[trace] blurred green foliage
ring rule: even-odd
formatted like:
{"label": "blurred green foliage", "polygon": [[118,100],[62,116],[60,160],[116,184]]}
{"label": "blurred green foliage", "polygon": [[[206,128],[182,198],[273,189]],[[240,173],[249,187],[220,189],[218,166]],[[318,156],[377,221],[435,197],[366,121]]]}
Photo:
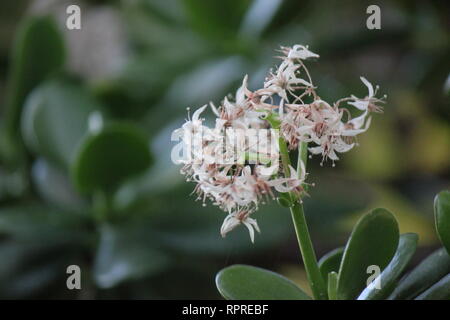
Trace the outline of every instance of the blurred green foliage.
{"label": "blurred green foliage", "polygon": [[[333,99],[351,94],[364,95],[358,80],[361,74],[380,86],[389,99],[384,114],[373,119],[373,128],[359,140],[360,147],[344,157],[335,168],[320,168],[317,161],[310,161],[310,181],[317,183],[304,203],[319,255],[344,243],[353,221],[368,208],[386,207],[396,214],[401,232],[417,232],[429,247],[435,245],[431,200],[437,192],[448,187],[450,178],[450,119],[449,98],[450,54],[449,5],[440,1],[381,1],[382,30],[372,31],[365,28],[367,3],[351,1],[294,1],[260,0],[205,1],[199,0],[71,1],[82,8],[82,30],[66,30],[65,1],[39,1],[5,1],[0,4],[0,94],[1,116],[0,157],[0,255],[4,261],[0,267],[0,298],[217,298],[213,278],[217,270],[233,262],[246,262],[276,269],[298,260],[290,217],[274,203],[261,208],[257,218],[263,232],[253,246],[242,229],[223,239],[218,235],[223,213],[211,206],[204,208],[190,194],[194,185],[186,183],[170,160],[171,131],[182,123],[188,107],[200,106],[212,99],[216,102],[235,89],[245,74],[250,74],[250,86],[262,81],[265,71],[275,63],[273,49],[279,45],[306,44],[322,58],[311,66],[322,98]],[[65,269],[72,263],[82,268],[82,291],[67,291]]]}

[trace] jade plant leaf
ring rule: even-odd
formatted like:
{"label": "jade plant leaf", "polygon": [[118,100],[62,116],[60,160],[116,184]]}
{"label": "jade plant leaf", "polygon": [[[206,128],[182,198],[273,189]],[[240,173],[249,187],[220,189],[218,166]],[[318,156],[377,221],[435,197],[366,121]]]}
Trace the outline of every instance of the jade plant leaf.
{"label": "jade plant leaf", "polygon": [[76,153],[71,171],[73,179],[77,188],[83,192],[90,192],[98,190],[107,191],[113,191],[125,180],[142,172],[150,166],[152,160],[146,138],[144,133],[135,126],[125,123],[115,123],[106,126],[100,131],[86,136],[82,141]]}
{"label": "jade plant leaf", "polygon": [[36,192],[44,201],[52,206],[63,209],[70,208],[75,211],[85,212],[89,205],[88,199],[83,198],[75,191],[73,186],[70,181],[69,177],[63,171],[49,163],[49,162],[42,158],[37,158],[32,165],[30,178],[31,177],[34,188]]}
{"label": "jade plant leaf", "polygon": [[94,263],[94,278],[98,286],[102,288],[110,288],[126,280],[136,279],[153,274],[162,270],[167,266],[169,259],[165,254],[156,248],[154,239],[147,229],[140,225],[131,224],[118,226],[105,224],[100,229],[100,242],[97,251]]}
{"label": "jade plant leaf", "polygon": [[245,265],[235,265],[222,269],[216,276],[216,285],[220,293],[225,299],[232,300],[308,300],[311,298],[290,280],[274,272],[256,267]]}
{"label": "jade plant leaf", "polygon": [[376,265],[382,270],[386,267],[394,255],[399,242],[399,231],[397,222],[393,215],[385,209],[376,209],[362,217],[354,228],[345,248],[340,266],[338,280],[337,299],[348,300],[355,299],[365,286],[369,275],[366,271],[369,266]]}
{"label": "jade plant leaf", "polygon": [[70,166],[71,159],[79,142],[88,130],[88,122],[89,116],[95,112],[101,112],[102,108],[84,88],[73,82],[63,79],[55,79],[37,87],[30,95],[26,101],[21,123],[22,135],[27,146],[61,168],[66,169]]}
{"label": "jade plant leaf", "polygon": [[338,272],[342,258],[343,252],[344,252],[344,248],[336,248],[325,255],[320,259],[318,263],[321,274],[326,283],[327,281],[328,283],[329,273],[332,272]]}
{"label": "jade plant leaf", "polygon": [[449,300],[450,298],[450,274],[447,274],[446,276],[432,286],[417,297],[416,296],[416,300]]}
{"label": "jade plant leaf", "polygon": [[389,264],[380,275],[379,281],[380,281],[381,288],[379,289],[374,286],[367,286],[358,298],[358,300],[378,300],[385,299],[392,291],[398,278],[399,278],[411,259],[416,250],[418,238],[417,234],[410,233],[400,235],[399,245],[393,258]]}
{"label": "jade plant leaf", "polygon": [[450,272],[450,257],[445,248],[440,248],[431,254],[425,259],[420,264],[401,280],[396,288],[388,298],[391,300],[407,300],[412,299],[427,289],[438,281],[444,276]]}
{"label": "jade plant leaf", "polygon": [[57,210],[51,207],[38,204],[25,205],[6,207],[0,208],[0,237],[11,238],[21,242],[31,242],[36,241],[43,244],[50,244],[55,245],[63,243],[81,243],[89,241],[89,235],[84,226],[85,226],[88,220],[84,215],[74,212],[69,212]]}
{"label": "jade plant leaf", "polygon": [[64,63],[65,57],[65,49],[62,37],[53,19],[47,15],[43,17],[33,17],[26,19],[20,28],[13,50],[12,55],[11,70],[6,107],[6,129],[8,134],[12,136],[16,136],[23,104],[28,93],[42,81],[52,75],[60,71]]}
{"label": "jade plant leaf", "polygon": [[214,40],[220,37],[221,41],[229,40],[237,36],[238,29],[249,3],[246,1],[233,0],[229,1],[209,1],[207,2],[199,0],[183,0],[182,2],[186,10],[188,18],[194,29],[195,29],[201,34]]}
{"label": "jade plant leaf", "polygon": [[[48,239],[43,241],[35,238],[34,241],[30,241],[4,240],[0,242],[0,255],[3,260],[0,270],[0,299],[30,299],[43,292],[48,292],[49,288],[62,279],[61,274],[61,270],[65,270],[70,263],[74,261],[80,261],[79,254],[70,249],[72,245],[66,246]],[[81,281],[83,287],[86,277],[82,277]]]}
{"label": "jade plant leaf", "polygon": [[445,190],[439,193],[436,197],[434,202],[435,220],[437,232],[440,239],[443,245],[447,250],[450,255],[450,191]]}

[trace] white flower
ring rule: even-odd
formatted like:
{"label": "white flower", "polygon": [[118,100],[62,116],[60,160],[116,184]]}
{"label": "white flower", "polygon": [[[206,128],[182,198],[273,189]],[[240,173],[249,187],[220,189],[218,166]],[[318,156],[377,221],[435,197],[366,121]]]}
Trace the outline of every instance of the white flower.
{"label": "white flower", "polygon": [[278,192],[285,193],[293,191],[297,193],[301,193],[303,191],[302,186],[306,177],[306,173],[304,164],[301,160],[300,174],[291,166],[289,166],[290,172],[290,177],[277,178],[268,182],[269,185],[274,187]]}
{"label": "white flower", "polygon": [[181,127],[186,131],[192,132],[194,133],[199,130],[202,127],[203,119],[200,118],[201,113],[206,109],[207,105],[205,105],[195,111],[192,117],[193,118],[189,120]]}
{"label": "white flower", "polygon": [[369,127],[371,122],[371,117],[367,118],[368,113],[367,109],[364,113],[357,117],[350,120],[346,123],[345,124],[341,134],[343,136],[355,136],[368,130]]}
{"label": "white flower", "polygon": [[235,213],[231,213],[225,218],[220,231],[222,237],[226,237],[224,236],[231,231],[239,225],[242,224],[247,227],[250,237],[252,243],[254,243],[254,239],[255,229],[260,234],[260,230],[256,220],[249,217],[250,213],[244,210],[245,211],[240,211]]}
{"label": "white flower", "polygon": [[282,118],[281,128],[281,132],[283,136],[288,143],[289,149],[293,150],[297,148],[299,140],[304,142],[308,141],[311,131],[314,127],[314,122],[306,118],[310,115],[310,105],[287,104],[285,107],[286,112]]}
{"label": "white flower", "polygon": [[[306,194],[304,187],[307,175],[304,164],[300,162],[298,171],[291,166],[287,175],[280,164],[279,146],[278,142],[280,137],[286,141],[289,150],[297,149],[300,143],[308,143],[310,154],[321,154],[323,162],[328,159],[335,161],[339,159],[338,154],[351,150],[356,144],[356,136],[368,130],[371,122],[370,112],[381,112],[382,108],[375,104],[385,102],[375,97],[378,89],[373,87],[371,83],[361,76],[361,80],[368,89],[368,95],[362,99],[353,96],[342,98],[331,105],[319,97],[304,62],[310,58],[320,57],[309,50],[307,46],[295,45],[291,47],[282,47],[283,56],[281,64],[266,78],[262,88],[252,91],[248,89],[248,75],[244,77],[241,85],[237,90],[234,97],[225,97],[218,107],[210,103],[211,108],[216,117],[214,129],[203,124],[202,113],[206,110],[206,105],[198,109],[179,130],[184,131],[183,142],[188,146],[195,161],[185,160],[179,162],[185,164],[181,171],[188,180],[196,183],[195,192],[204,204],[208,200],[228,213],[221,228],[222,237],[241,224],[246,225],[253,243],[255,230],[260,232],[256,220],[249,217],[265,201],[275,198],[275,193],[289,193],[301,202],[301,195]],[[257,141],[249,133],[262,128],[271,128],[279,130],[275,134],[271,131],[258,136]],[[363,112],[354,118],[347,108],[339,107],[344,102]]]}
{"label": "white flower", "polygon": [[374,90],[373,86],[368,80],[363,77],[360,77],[361,81],[364,83],[368,90],[368,96],[367,96],[363,99],[358,98],[352,95],[352,100],[354,100],[347,103],[351,105],[362,111],[376,112],[381,113],[384,109],[380,106],[378,106],[374,103],[381,103],[385,102],[381,99],[376,98],[375,95],[378,89],[378,85]]}
{"label": "white flower", "polygon": [[[343,153],[348,151],[354,147],[354,143],[348,144],[344,142],[342,138],[338,136],[337,137],[329,136],[324,136],[320,145],[316,147],[312,147],[307,149],[313,154],[321,154],[323,158],[322,162],[328,158],[334,161],[340,160],[336,153],[336,152]],[[334,162],[333,165],[334,167]]]}
{"label": "white flower", "polygon": [[286,47],[282,47],[283,52],[285,52],[288,58],[291,59],[296,59],[305,60],[309,58],[319,58],[319,55],[316,54],[310,51],[307,46],[298,45],[294,45],[292,48]]}
{"label": "white flower", "polygon": [[275,73],[270,73],[264,85],[264,89],[257,91],[260,94],[278,94],[283,100],[288,101],[288,97],[287,92],[294,96],[294,91],[301,85],[308,87],[312,87],[312,84],[305,80],[297,76],[297,71],[300,66],[296,64],[289,60],[285,60],[279,66]]}

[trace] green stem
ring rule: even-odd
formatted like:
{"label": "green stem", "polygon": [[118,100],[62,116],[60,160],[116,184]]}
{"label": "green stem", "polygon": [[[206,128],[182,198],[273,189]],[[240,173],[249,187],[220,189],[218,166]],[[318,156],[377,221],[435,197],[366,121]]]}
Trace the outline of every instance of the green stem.
{"label": "green stem", "polygon": [[[318,300],[323,300],[327,299],[327,288],[320,272],[307,225],[302,204],[296,199],[295,195],[291,194],[289,198],[291,199],[292,203],[290,209],[293,222],[301,253],[307,276],[314,298]],[[290,172],[289,167],[290,161],[286,141],[280,137],[279,142],[279,147],[285,175],[289,176]],[[307,144],[301,144],[299,147],[299,158],[305,162],[306,162],[307,148]]]}
{"label": "green stem", "polygon": [[306,221],[302,205],[296,201],[290,209],[298,241],[308,280],[315,299],[319,300],[323,300],[327,299],[327,290],[318,266],[316,256],[312,244]]}
{"label": "green stem", "polygon": [[110,195],[103,191],[96,191],[93,195],[93,207],[95,218],[98,223],[102,223],[107,221],[109,219],[111,208],[111,199]]}
{"label": "green stem", "polygon": [[328,275],[328,295],[330,300],[337,300],[337,286],[338,274],[335,272],[330,272]]}
{"label": "green stem", "polygon": [[281,136],[279,139],[279,147],[284,173],[286,177],[290,177],[290,167],[289,169],[290,161],[289,154],[286,142]]}

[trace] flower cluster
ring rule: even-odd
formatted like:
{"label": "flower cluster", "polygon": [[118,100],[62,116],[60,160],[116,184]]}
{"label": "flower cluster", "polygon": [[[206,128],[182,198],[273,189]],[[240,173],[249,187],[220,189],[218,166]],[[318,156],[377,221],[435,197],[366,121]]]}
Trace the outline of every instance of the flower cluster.
{"label": "flower cluster", "polygon": [[[254,91],[248,89],[247,75],[243,80],[233,99],[225,97],[218,107],[210,102],[210,107],[216,117],[214,128],[205,125],[206,120],[200,117],[207,107],[206,105],[195,111],[192,117],[178,130],[182,135],[182,140],[189,150],[189,158],[179,161],[185,165],[181,171],[189,180],[196,183],[195,191],[204,204],[207,198],[228,213],[221,228],[222,237],[241,223],[248,228],[253,243],[255,230],[259,232],[259,228],[255,219],[250,217],[264,201],[275,198],[275,192],[283,194],[288,193],[298,201],[305,192],[304,187],[307,174],[302,160],[296,169],[280,160],[279,140],[285,141],[288,150],[295,150],[302,144],[309,144],[309,153],[322,155],[322,163],[328,159],[333,162],[339,159],[337,154],[349,151],[356,145],[356,136],[369,128],[372,112],[383,112],[379,104],[385,102],[375,97],[379,87],[375,88],[362,76],[361,80],[368,90],[368,95],[363,98],[352,96],[341,99],[332,104],[321,99],[316,92],[316,88],[304,63],[307,59],[320,57],[304,46],[296,45],[292,47],[281,47],[281,64],[274,70],[270,70],[262,88]],[[358,114],[353,118],[349,108],[354,108]],[[262,132],[253,139],[256,131]]]}

